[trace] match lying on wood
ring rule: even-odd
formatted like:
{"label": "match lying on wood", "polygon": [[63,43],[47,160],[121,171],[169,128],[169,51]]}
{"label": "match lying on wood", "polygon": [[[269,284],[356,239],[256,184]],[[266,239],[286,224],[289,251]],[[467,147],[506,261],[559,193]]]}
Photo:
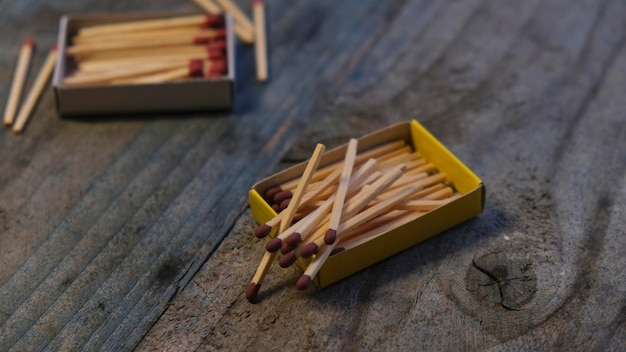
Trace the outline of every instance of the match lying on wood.
{"label": "match lying on wood", "polygon": [[34,107],[42,93],[53,71],[53,70],[57,56],[56,44],[50,51],[33,84],[23,104],[20,109],[19,113],[13,126],[13,131],[20,134],[23,130],[29,118]]}
{"label": "match lying on wood", "polygon": [[257,75],[257,79],[262,82],[266,81],[268,77],[267,47],[266,43],[265,22],[265,6],[263,0],[253,0],[253,9],[255,33],[255,51]]}
{"label": "match lying on wood", "polygon": [[24,84],[32,55],[34,43],[32,39],[28,38],[23,41],[18,55],[18,59],[9,95],[5,109],[4,119],[4,123],[7,127],[12,125],[14,120],[17,108]]}
{"label": "match lying on wood", "polygon": [[[266,243],[266,252],[255,277],[245,293],[251,302],[257,297],[260,273],[264,276],[269,266],[280,251],[279,266],[288,267],[301,258],[311,258],[304,272],[297,281],[296,287],[301,290],[308,288],[324,263],[334,254],[351,248],[446,204],[455,199],[458,195],[448,183],[447,177],[402,140],[395,141],[357,153],[357,140],[351,139],[347,146],[344,159],[317,170],[307,167],[302,178],[268,188],[263,196],[268,204],[279,204],[278,215],[255,230],[255,237],[263,238],[279,225],[276,235]],[[297,183],[296,190],[291,192],[293,182]],[[302,190],[304,178],[308,187]],[[299,194],[299,199],[290,198]]]}
{"label": "match lying on wood", "polygon": [[74,58],[77,68],[63,79],[63,85],[72,86],[137,84],[149,84],[224,76],[228,70],[226,55],[227,44],[224,17],[220,15],[194,15],[177,17],[147,20],[131,21],[93,26],[81,28],[66,51],[67,55]]}

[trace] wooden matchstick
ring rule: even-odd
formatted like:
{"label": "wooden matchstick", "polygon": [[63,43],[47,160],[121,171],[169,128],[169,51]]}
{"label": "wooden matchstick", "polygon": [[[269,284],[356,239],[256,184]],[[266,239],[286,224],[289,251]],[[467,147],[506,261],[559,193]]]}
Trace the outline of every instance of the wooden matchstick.
{"label": "wooden matchstick", "polygon": [[264,0],[253,0],[253,13],[255,32],[255,54],[256,58],[257,80],[263,82],[267,80],[268,76],[267,47],[266,40],[265,17]]}
{"label": "wooden matchstick", "polygon": [[136,58],[155,57],[188,54],[194,54],[199,55],[216,52],[215,48],[219,50],[223,56],[225,44],[225,40],[217,39],[206,44],[195,44],[165,45],[157,47],[137,48],[132,48],[118,49],[106,51],[100,51],[77,55],[74,56],[75,60],[80,61],[101,62],[113,60],[122,60]]}
{"label": "wooden matchstick", "polygon": [[[188,60],[188,66],[181,65],[181,67],[172,69],[162,72],[147,75],[116,80],[111,81],[110,84],[149,84],[169,82],[186,78],[203,77],[204,75],[203,69],[204,65],[204,61],[200,59]],[[210,61],[208,64],[211,65]]]}
{"label": "wooden matchstick", "polygon": [[5,110],[4,121],[5,126],[9,126],[13,123],[20,96],[21,95],[28,70],[34,44],[32,38],[28,38],[23,41],[19,52],[17,64],[12,83],[10,92]]}
{"label": "wooden matchstick", "polygon": [[398,164],[403,163],[414,161],[423,160],[419,153],[414,152],[412,153],[404,153],[394,156],[383,161],[379,161],[379,166],[381,170],[388,168],[393,167]]}
{"label": "wooden matchstick", "polygon": [[[355,161],[355,165],[359,165],[368,160],[373,159],[377,160],[389,153],[391,153],[398,149],[403,148],[407,143],[403,140],[397,140],[377,146],[359,153]],[[319,169],[312,178],[312,181],[319,181],[337,169],[341,169],[344,161],[339,161]],[[293,189],[297,183],[297,179],[282,183],[281,188],[285,190]]]}
{"label": "wooden matchstick", "polygon": [[209,28],[201,25],[201,26],[194,25],[194,26],[179,27],[162,29],[131,32],[114,33],[98,36],[83,36],[77,35],[71,38],[72,45],[91,45],[95,43],[129,41],[149,40],[151,39],[182,35],[192,35],[207,30],[220,30],[222,27],[213,27]]}
{"label": "wooden matchstick", "polygon": [[223,54],[210,55],[209,53],[201,53],[185,53],[165,55],[156,55],[153,57],[133,57],[125,59],[105,60],[79,62],[76,74],[83,74],[103,71],[125,67],[139,67],[144,66],[148,62],[154,63],[159,62],[174,62],[185,63],[191,60],[196,59],[214,61],[225,61]]}
{"label": "wooden matchstick", "polygon": [[360,193],[349,201],[344,210],[344,215],[346,218],[350,218],[361,210],[372,200],[384,190],[401,177],[404,171],[405,167],[402,165],[387,173],[367,187],[364,187]]}
{"label": "wooden matchstick", "polygon": [[[291,229],[277,236],[268,243],[268,250],[276,250],[280,248],[283,254],[294,249],[300,243],[308,238],[315,225],[328,227],[330,220],[330,214],[331,206],[334,204],[337,193],[334,192],[313,211],[307,215],[297,224]],[[368,181],[372,179],[373,171],[376,166],[376,161],[371,159],[357,169],[350,177],[348,189],[344,198],[351,200],[351,196],[362,188]],[[344,212],[348,202],[344,201]],[[346,219],[344,214],[341,219]],[[286,242],[281,243],[282,239]],[[344,170],[337,170],[341,172]]]}
{"label": "wooden matchstick", "polygon": [[242,11],[236,4],[229,0],[215,0],[225,12],[229,13],[235,18],[236,28],[238,24],[246,34],[246,38],[254,38],[254,33],[255,31],[254,26],[251,21]]}
{"label": "wooden matchstick", "polygon": [[77,74],[67,77],[63,80],[63,84],[67,86],[80,86],[107,83],[117,79],[133,77],[170,70],[175,68],[186,67],[188,63],[182,62],[169,62],[158,62],[152,63],[148,62],[140,67],[123,67],[116,69],[94,72],[90,72],[82,74]]}
{"label": "wooden matchstick", "polygon": [[221,8],[212,0],[193,0],[196,4],[202,8],[207,12],[214,15],[222,14],[223,12]]}
{"label": "wooden matchstick", "polygon": [[[445,174],[440,173],[422,178],[411,183],[406,184],[411,185],[418,187],[419,190],[429,187],[433,185],[445,182],[447,178]],[[384,193],[378,195],[377,199],[382,200],[391,197],[402,190],[402,188],[398,189],[393,188]]]}
{"label": "wooden matchstick", "polygon": [[[313,154],[309,160],[292,199],[288,207],[285,211],[286,214],[280,223],[279,232],[283,232],[289,227],[301,200],[314,172],[316,170],[325,148],[324,144],[318,144],[315,149]],[[270,252],[266,251],[252,279],[245,292],[246,297],[249,302],[253,302],[257,297],[262,281],[269,270],[270,266],[277,254],[276,252]]]}
{"label": "wooden matchstick", "polygon": [[[415,191],[415,187],[407,187],[404,191],[398,194],[394,197],[384,201],[372,207],[348,220],[344,223],[340,225],[338,231],[343,232],[360,225],[376,216],[388,211],[404,200],[408,195]],[[306,290],[311,284],[314,277],[315,277],[330,255],[335,247],[336,242],[324,245],[321,250],[311,262],[297,282],[296,287],[300,290]]]}
{"label": "wooden matchstick", "polygon": [[323,262],[335,246],[337,237],[337,230],[340,223],[344,205],[350,182],[350,178],[355,162],[358,143],[357,139],[351,139],[348,144],[346,154],[344,161],[338,189],[334,201],[327,232],[324,236],[324,242],[327,243],[326,249],[321,256],[315,258],[307,268],[301,277],[297,280],[296,285],[298,289],[303,290],[310,286],[320,266],[319,262]]}
{"label": "wooden matchstick", "polygon": [[367,229],[354,229],[352,233],[342,236],[340,243],[338,245],[343,250],[348,250],[364,243],[389,231],[397,228],[424,215],[428,212],[447,204],[460,197],[460,194],[450,194],[447,190],[445,193],[441,193],[436,198],[439,200],[413,200],[402,203],[397,206],[397,210],[390,213],[381,215],[365,224],[369,225],[379,219],[379,224],[372,224],[373,226]]}
{"label": "wooden matchstick", "polygon": [[[419,188],[415,186],[409,186],[396,193],[392,196],[379,202],[342,223],[336,231],[340,234],[346,233],[381,214],[393,210],[395,206],[404,201],[408,200],[411,195],[412,194],[419,190]],[[324,241],[320,239],[316,239],[316,240],[307,244],[307,248],[302,248],[301,253],[305,251],[307,254],[314,253],[324,247]],[[302,283],[306,282],[305,278]],[[330,249],[332,251],[333,244]],[[312,279],[313,275],[309,278]]]}
{"label": "wooden matchstick", "polygon": [[336,241],[337,233],[337,229],[340,223],[347,194],[350,182],[350,178],[353,170],[356,157],[356,153],[358,144],[358,140],[354,139],[351,139],[348,144],[338,188],[336,194],[333,206],[328,230],[323,240],[328,244],[332,244]]}
{"label": "wooden matchstick", "polygon": [[362,244],[382,234],[397,228],[427,213],[424,212],[398,211],[381,215],[380,224],[368,230],[363,231],[359,230],[352,234],[347,234],[341,240],[337,247],[337,249],[342,251],[350,249]]}
{"label": "wooden matchstick", "polygon": [[69,47],[66,51],[68,55],[83,55],[95,52],[123,49],[131,49],[157,47],[169,45],[186,44],[204,44],[208,43],[212,40],[225,38],[225,31],[222,29],[213,30],[214,29],[202,30],[191,33],[177,34],[157,37],[130,39],[124,41],[122,36],[118,41],[108,42],[97,42],[85,44],[80,44]]}
{"label": "wooden matchstick", "polygon": [[16,133],[21,133],[25,126],[35,105],[37,102],[53,70],[55,64],[57,53],[56,44],[51,50],[38,74],[32,87],[28,94],[26,99],[20,110],[15,123],[12,130]]}
{"label": "wooden matchstick", "polygon": [[223,16],[207,15],[190,15],[188,16],[180,16],[167,18],[163,18],[147,20],[129,21],[117,23],[98,25],[82,28],[78,31],[80,36],[93,36],[136,31],[140,31],[161,29],[195,25],[204,25],[213,26],[223,22]]}

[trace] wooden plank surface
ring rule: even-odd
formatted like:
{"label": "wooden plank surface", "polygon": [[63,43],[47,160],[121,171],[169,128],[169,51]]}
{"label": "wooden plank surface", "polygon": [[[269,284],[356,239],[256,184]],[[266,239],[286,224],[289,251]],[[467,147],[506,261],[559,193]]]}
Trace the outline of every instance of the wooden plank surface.
{"label": "wooden plank surface", "polygon": [[[0,350],[400,350],[626,350],[626,124],[626,4],[623,0],[479,1],[306,1],[268,0],[267,9],[270,79],[265,85],[256,83],[252,47],[238,44],[236,105],[232,112],[60,119],[55,112],[52,91],[44,93],[23,136],[4,130],[0,138]],[[247,208],[247,190],[257,180],[310,155],[317,142],[330,148],[383,126],[416,118],[486,182],[488,197],[484,214],[323,290],[296,291],[297,269],[271,268],[256,305],[247,302],[243,292],[263,254],[264,242],[252,237],[255,224]],[[173,11],[197,11],[192,1],[28,1],[0,0],[0,104],[5,105],[21,39],[31,34],[38,42],[27,88],[56,38],[58,19],[66,13]],[[248,14],[251,4],[237,1]]]}

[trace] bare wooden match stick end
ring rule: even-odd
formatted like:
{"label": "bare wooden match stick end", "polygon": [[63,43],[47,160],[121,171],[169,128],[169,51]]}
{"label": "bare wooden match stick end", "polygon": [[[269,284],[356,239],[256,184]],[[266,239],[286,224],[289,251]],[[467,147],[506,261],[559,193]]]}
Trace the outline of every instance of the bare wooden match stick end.
{"label": "bare wooden match stick end", "polygon": [[266,250],[269,252],[275,252],[279,250],[281,248],[282,244],[282,240],[279,238],[274,237],[267,242],[266,246]]}
{"label": "bare wooden match stick end", "polygon": [[334,229],[328,229],[324,237],[324,241],[327,245],[331,245],[332,244],[336,241],[337,237],[337,231]]}
{"label": "bare wooden match stick end", "polygon": [[310,286],[312,282],[312,278],[308,275],[303,275],[297,280],[296,285],[297,289],[300,290],[305,290]]}
{"label": "bare wooden match stick end", "polygon": [[263,238],[267,236],[271,231],[272,227],[266,224],[263,224],[256,228],[255,230],[255,236],[258,238]]}
{"label": "bare wooden match stick end", "polygon": [[246,289],[245,294],[247,300],[251,303],[255,303],[257,298],[260,287],[261,286],[253,282],[251,282]]}
{"label": "bare wooden match stick end", "polygon": [[279,258],[279,266],[282,268],[287,268],[294,264],[297,258],[294,252],[288,252],[290,253],[286,253]]}

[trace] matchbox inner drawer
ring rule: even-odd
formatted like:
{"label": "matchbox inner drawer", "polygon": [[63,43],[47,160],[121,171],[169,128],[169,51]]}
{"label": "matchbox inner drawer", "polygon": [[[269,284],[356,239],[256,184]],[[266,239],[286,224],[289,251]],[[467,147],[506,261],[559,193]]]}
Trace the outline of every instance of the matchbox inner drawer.
{"label": "matchbox inner drawer", "polygon": [[[392,141],[403,140],[428,161],[434,164],[439,172],[445,173],[448,181],[460,195],[457,199],[428,212],[416,219],[370,240],[358,246],[332,255],[327,259],[314,280],[317,285],[322,288],[423,241],[483,212],[485,200],[485,188],[481,180],[421,125],[413,120],[394,125],[359,138],[358,151],[361,152]],[[255,183],[249,193],[249,198],[252,215],[260,225],[278,215],[261,196],[270,187],[300,178],[306,166],[306,161]],[[318,168],[343,160],[347,148],[346,144],[324,153]],[[305,270],[309,260],[301,258],[296,262],[301,269]]]}
{"label": "matchbox inner drawer", "polygon": [[63,86],[63,79],[76,68],[73,59],[67,55],[66,50],[71,44],[71,39],[81,28],[94,25],[141,20],[166,18],[178,16],[195,15],[192,13],[161,13],[157,14],[126,14],[68,15],[61,17],[57,43],[58,56],[52,81],[56,99],[57,111],[62,115],[79,115],[121,113],[143,113],[223,110],[232,108],[234,101],[235,63],[235,53],[233,21],[229,15],[225,15],[227,73],[223,77],[195,79],[185,81],[149,84],[131,84],[88,86]]}

